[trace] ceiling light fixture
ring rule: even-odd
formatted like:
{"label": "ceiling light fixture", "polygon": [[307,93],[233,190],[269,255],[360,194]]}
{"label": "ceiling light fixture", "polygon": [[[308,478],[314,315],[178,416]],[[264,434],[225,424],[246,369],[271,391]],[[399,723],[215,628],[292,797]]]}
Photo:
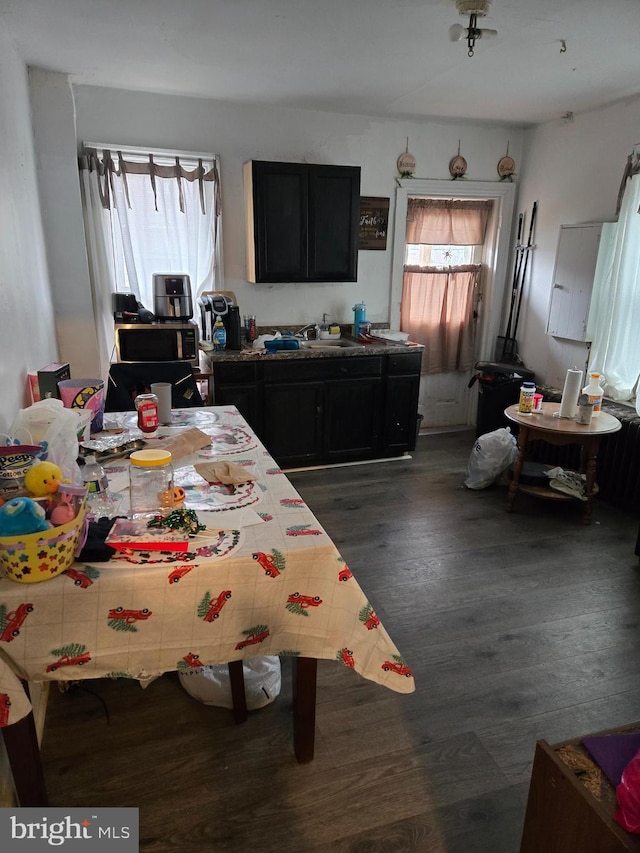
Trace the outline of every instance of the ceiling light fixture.
{"label": "ceiling light fixture", "polygon": [[455,0],[455,4],[458,11],[461,15],[469,15],[469,27],[464,27],[460,24],[454,24],[449,29],[449,41],[456,42],[466,38],[468,47],[468,56],[472,57],[474,53],[475,44],[477,40],[483,37],[492,37],[497,35],[497,30],[480,28],[477,27],[477,21],[478,17],[484,17],[489,10],[491,4],[491,0]]}

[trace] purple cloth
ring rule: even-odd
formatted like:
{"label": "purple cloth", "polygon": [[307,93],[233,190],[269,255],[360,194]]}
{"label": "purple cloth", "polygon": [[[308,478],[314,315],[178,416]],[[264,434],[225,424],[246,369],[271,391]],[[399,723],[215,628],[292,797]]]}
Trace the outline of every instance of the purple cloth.
{"label": "purple cloth", "polygon": [[640,732],[627,733],[583,738],[582,743],[591,756],[614,787],[620,784],[622,772],[640,749]]}

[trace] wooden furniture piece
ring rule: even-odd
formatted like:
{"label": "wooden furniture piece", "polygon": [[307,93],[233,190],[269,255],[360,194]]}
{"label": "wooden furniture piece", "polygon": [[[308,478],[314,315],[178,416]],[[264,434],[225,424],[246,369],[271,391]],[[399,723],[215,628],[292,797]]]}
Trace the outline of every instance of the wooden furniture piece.
{"label": "wooden furniture piece", "polygon": [[[20,805],[43,805],[46,796],[26,682],[126,677],[140,680],[170,672],[229,662],[235,721],[243,722],[247,714],[243,686],[242,659],[261,654],[290,658],[293,668],[293,736],[295,756],[300,763],[313,759],[317,659],[326,659],[350,668],[371,681],[403,694],[415,691],[413,675],[383,627],[354,576],[324,530],[239,413],[230,406],[176,410],[176,423],[159,429],[160,435],[173,435],[175,430],[197,427],[211,438],[204,456],[240,462],[254,476],[232,487],[200,478],[192,468],[204,458],[198,453],[180,458],[175,483],[186,491],[185,507],[196,510],[206,529],[179,554],[139,551],[113,555],[109,561],[87,563],[79,558],[68,571],[40,583],[18,583],[0,575],[0,639],[4,641],[0,661],[0,724]],[[114,485],[123,474],[121,460],[105,465],[115,493],[122,495],[112,514],[127,515],[128,495]],[[138,438],[135,413],[121,412],[110,418]]]}
{"label": "wooden furniture piece", "polygon": [[244,164],[247,268],[247,279],[252,282],[297,282],[356,281],[359,223],[360,167],[255,161]]}
{"label": "wooden furniture piece", "polygon": [[617,432],[621,427],[620,421],[612,415],[602,412],[587,425],[577,423],[575,419],[563,419],[555,416],[560,408],[560,403],[542,403],[542,412],[525,415],[518,412],[517,403],[505,409],[505,417],[519,426],[518,439],[518,454],[514,464],[508,493],[507,510],[512,512],[515,499],[519,491],[547,499],[564,501],[577,499],[547,487],[520,484],[520,478],[528,442],[541,440],[553,445],[579,444],[581,449],[581,472],[586,475],[585,494],[587,499],[583,503],[582,519],[584,524],[590,524],[592,509],[592,498],[597,489],[595,481],[596,462],[598,447],[602,436]]}
{"label": "wooden furniture piece", "polygon": [[260,437],[279,464],[285,468],[395,456],[415,449],[417,413],[422,354],[420,350],[374,354],[366,349],[362,354],[313,358],[307,353],[301,358],[266,357],[260,360],[217,361],[210,358],[214,380],[214,396],[216,405],[235,405]]}
{"label": "wooden furniture piece", "polygon": [[[565,746],[584,752],[580,738],[557,744],[549,745],[545,740],[537,741],[521,844],[520,853],[620,853],[640,851],[640,837],[627,832],[613,818],[617,806],[615,789],[602,774],[599,798],[589,791],[582,780],[564,760],[560,751]],[[603,735],[640,729],[639,723],[626,729],[597,733]]]}

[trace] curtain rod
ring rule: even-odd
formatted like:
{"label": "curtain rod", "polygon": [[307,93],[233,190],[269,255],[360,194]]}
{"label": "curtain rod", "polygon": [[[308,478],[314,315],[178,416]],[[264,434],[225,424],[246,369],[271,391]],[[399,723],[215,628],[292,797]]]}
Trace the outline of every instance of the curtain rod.
{"label": "curtain rod", "polygon": [[111,151],[119,151],[128,152],[141,155],[147,155],[150,153],[171,158],[180,157],[187,157],[197,159],[205,159],[214,160],[218,159],[218,155],[211,153],[201,153],[189,151],[178,151],[160,148],[147,148],[135,146],[124,146],[120,144],[96,143],[88,141],[83,141],[82,144],[85,148],[91,148],[99,150],[107,149]]}

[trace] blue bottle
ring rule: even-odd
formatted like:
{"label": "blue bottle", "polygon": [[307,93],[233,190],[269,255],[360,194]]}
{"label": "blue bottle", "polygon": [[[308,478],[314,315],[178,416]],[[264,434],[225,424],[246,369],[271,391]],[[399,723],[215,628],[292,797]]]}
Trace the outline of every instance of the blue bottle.
{"label": "blue bottle", "polygon": [[353,308],[354,314],[354,336],[357,336],[359,332],[361,324],[366,322],[366,306],[364,302],[355,304]]}

